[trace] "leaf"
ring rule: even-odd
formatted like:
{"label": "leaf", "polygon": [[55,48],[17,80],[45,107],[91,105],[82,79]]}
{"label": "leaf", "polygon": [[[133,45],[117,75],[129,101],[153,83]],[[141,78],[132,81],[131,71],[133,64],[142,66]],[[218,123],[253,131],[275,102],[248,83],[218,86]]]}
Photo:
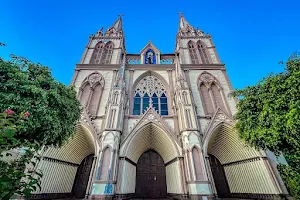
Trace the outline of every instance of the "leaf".
{"label": "leaf", "polygon": [[27,198],[31,196],[31,192],[33,191],[29,188],[25,188],[23,191],[23,193]]}

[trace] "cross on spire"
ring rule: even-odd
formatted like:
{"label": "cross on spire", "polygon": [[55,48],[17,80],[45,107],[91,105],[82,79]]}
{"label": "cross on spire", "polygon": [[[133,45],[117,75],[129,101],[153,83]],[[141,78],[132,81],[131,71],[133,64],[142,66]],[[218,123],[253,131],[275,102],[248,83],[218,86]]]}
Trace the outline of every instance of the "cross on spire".
{"label": "cross on spire", "polygon": [[117,15],[119,16],[120,19],[121,17],[125,15],[122,14]]}
{"label": "cross on spire", "polygon": [[178,12],[179,15],[182,16],[183,16],[183,13],[182,12]]}

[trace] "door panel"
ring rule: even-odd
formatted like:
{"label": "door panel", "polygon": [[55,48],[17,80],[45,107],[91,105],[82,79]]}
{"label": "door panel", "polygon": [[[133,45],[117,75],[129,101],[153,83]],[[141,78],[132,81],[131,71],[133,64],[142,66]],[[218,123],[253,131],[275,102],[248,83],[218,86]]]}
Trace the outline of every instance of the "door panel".
{"label": "door panel", "polygon": [[140,158],[137,164],[136,189],[136,194],[138,197],[145,198],[161,198],[166,197],[167,192],[166,183],[166,171],[165,166],[163,160],[159,154],[151,150],[144,153]]}
{"label": "door panel", "polygon": [[224,169],[223,168],[223,167],[219,161],[216,157],[210,154],[209,156],[210,164],[216,188],[218,196],[218,197],[225,198],[223,197],[228,197],[230,196],[230,192]]}
{"label": "door panel", "polygon": [[85,196],[88,183],[91,170],[93,162],[93,160],[94,154],[87,156],[81,163],[77,170],[76,177],[75,175],[75,180],[73,185],[72,192],[75,198],[84,198]]}

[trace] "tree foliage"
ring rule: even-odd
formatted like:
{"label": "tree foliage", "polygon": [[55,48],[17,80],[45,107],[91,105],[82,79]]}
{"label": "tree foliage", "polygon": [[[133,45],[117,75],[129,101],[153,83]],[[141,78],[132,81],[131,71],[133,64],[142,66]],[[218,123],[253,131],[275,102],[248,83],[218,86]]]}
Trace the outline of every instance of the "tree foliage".
{"label": "tree foliage", "polygon": [[[290,176],[288,183],[286,182],[290,190],[296,191],[297,194],[300,195],[300,181],[299,177],[300,169],[300,136],[299,132],[300,128],[300,59],[289,60],[286,64],[286,68],[284,72],[277,74],[272,74],[262,80],[256,85],[247,87],[244,89],[235,91],[233,96],[240,97],[240,100],[238,104],[238,111],[235,117],[237,120],[236,128],[238,129],[241,139],[242,137],[249,145],[259,148],[268,149],[277,154],[281,152],[284,154],[291,168],[284,170],[284,166],[280,168],[285,180],[289,177],[287,173],[298,173],[298,177],[292,181]],[[290,187],[289,184],[294,181],[298,183]]]}
{"label": "tree foliage", "polygon": [[235,91],[235,96],[242,96],[238,104],[238,111],[236,115],[237,123],[237,127],[240,132],[241,137],[254,146],[263,148],[264,149],[268,148],[272,151],[277,152],[283,151],[284,152],[297,153],[300,149],[300,137],[299,133],[300,127],[300,60],[295,60],[293,61],[288,61],[286,71],[279,74],[273,74],[259,82],[257,85],[248,87],[242,90]]}
{"label": "tree foliage", "polygon": [[282,165],[282,164],[278,166],[278,169],[280,173],[281,177],[285,183],[288,188],[289,191],[292,196],[296,199],[300,199],[300,173],[294,169],[294,168],[290,166],[284,165]]}
{"label": "tree foliage", "polygon": [[[20,142],[14,137],[18,131],[18,126],[26,122],[29,116],[29,112],[21,113],[20,115],[16,115],[12,110],[7,110],[0,114],[0,143],[1,147],[0,152],[1,159],[0,160],[0,198],[4,200],[8,199],[15,194],[24,195],[27,197],[40,186],[40,181],[43,174],[37,170],[33,170],[37,162],[40,158],[36,151],[40,148],[38,143],[31,144],[30,142],[20,144]],[[18,149],[20,153],[18,156],[14,156],[5,149],[15,149],[16,146],[26,146],[26,148]],[[33,169],[31,169],[28,167],[32,167]],[[24,169],[27,167],[27,170]]]}
{"label": "tree foliage", "polygon": [[[36,171],[35,166],[39,159],[39,152],[41,148],[53,145],[60,146],[73,134],[74,128],[80,117],[80,104],[76,97],[76,92],[72,86],[66,86],[56,81],[52,76],[49,68],[32,62],[23,57],[19,57],[11,55],[12,59],[8,61],[0,58],[0,113],[4,111],[0,116],[0,152],[1,156],[0,161],[0,198],[9,199],[12,195],[16,194],[28,196],[39,187],[41,172]],[[11,159],[6,159],[11,156],[8,152],[13,149],[22,149],[22,153],[17,158]],[[5,46],[2,42],[0,46]]]}
{"label": "tree foliage", "polygon": [[68,138],[72,135],[75,126],[80,116],[80,104],[76,97],[76,91],[70,86],[66,86],[56,81],[52,76],[49,68],[45,67],[38,63],[36,64],[22,57],[12,56],[12,60],[8,61],[0,60],[0,110],[13,109],[17,114],[26,111],[31,113],[33,117],[29,118],[27,123],[22,124],[16,136],[17,139],[21,141],[28,140],[32,143],[38,140],[41,145],[60,145]]}

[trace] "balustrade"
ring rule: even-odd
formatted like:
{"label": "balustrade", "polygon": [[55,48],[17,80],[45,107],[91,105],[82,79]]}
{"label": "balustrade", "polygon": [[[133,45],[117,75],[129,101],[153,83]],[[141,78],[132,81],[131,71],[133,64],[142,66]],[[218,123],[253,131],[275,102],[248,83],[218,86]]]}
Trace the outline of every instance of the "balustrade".
{"label": "balustrade", "polygon": [[[141,64],[141,59],[140,55],[134,55],[130,54],[132,55],[127,55],[126,58],[126,63],[132,65],[137,64]],[[173,55],[161,55],[161,60],[160,58],[159,64],[174,64],[174,60],[175,56]]]}

